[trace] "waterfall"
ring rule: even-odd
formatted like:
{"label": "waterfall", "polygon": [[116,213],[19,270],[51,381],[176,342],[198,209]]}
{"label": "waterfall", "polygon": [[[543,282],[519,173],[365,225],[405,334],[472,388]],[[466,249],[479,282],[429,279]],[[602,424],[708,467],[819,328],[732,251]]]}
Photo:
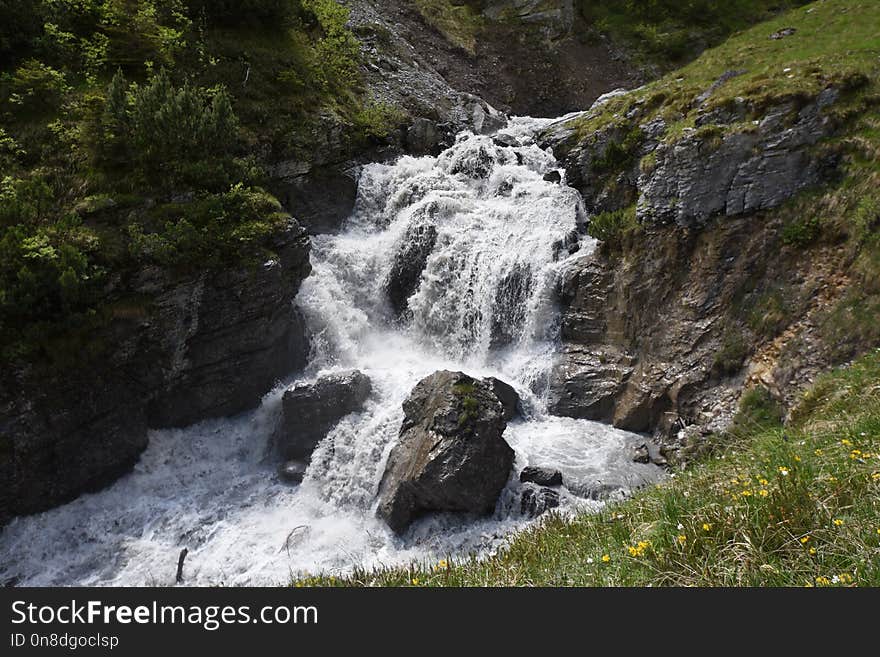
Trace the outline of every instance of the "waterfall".
{"label": "waterfall", "polygon": [[561,497],[566,513],[600,507],[589,495],[599,487],[626,489],[657,479],[658,469],[630,461],[634,436],[600,424],[550,416],[546,412],[548,383],[559,347],[559,313],[554,292],[560,273],[596,246],[582,231],[586,216],[578,192],[544,177],[560,167],[551,153],[535,143],[535,136],[549,121],[516,117],[498,136],[463,134],[439,157],[403,157],[394,164],[370,164],[361,172],[356,209],[340,233],[313,238],[312,269],[297,298],[314,338],[310,367],[296,380],[304,382],[330,372],[357,369],[371,377],[374,393],[363,411],[344,418],[318,446],[302,485],[294,488],[281,483],[265,450],[276,422],[284,385],[267,395],[258,411],[238,418],[210,421],[184,430],[156,431],[135,471],[103,492],[84,496],[62,508],[12,522],[0,537],[0,582],[12,579],[26,585],[172,585],[179,550],[188,546],[187,583],[195,585],[260,585],[284,583],[301,573],[343,573],[355,566],[371,566],[495,551],[531,520],[520,513],[518,480],[513,475],[492,517],[477,520],[446,514],[421,519],[404,537],[396,537],[374,516],[375,494],[402,421],[402,403],[419,380],[439,369],[461,370],[475,376],[495,376],[518,388],[527,416],[510,424],[504,436],[517,453],[516,473],[527,464],[561,469],[569,488]]}

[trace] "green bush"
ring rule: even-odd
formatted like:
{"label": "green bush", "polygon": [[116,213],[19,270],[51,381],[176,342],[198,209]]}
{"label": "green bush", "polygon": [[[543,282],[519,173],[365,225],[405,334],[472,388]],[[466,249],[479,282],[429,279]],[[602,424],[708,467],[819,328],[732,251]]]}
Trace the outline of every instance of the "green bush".
{"label": "green bush", "polygon": [[162,70],[143,86],[133,85],[129,88],[121,71],[114,77],[108,89],[103,119],[103,143],[99,149],[112,165],[121,160],[134,162],[149,178],[164,179],[163,173],[179,173],[181,165],[226,158],[237,145],[238,120],[233,110],[230,96],[224,88],[208,89],[186,82],[181,86],[175,86],[166,71]]}
{"label": "green bush", "polygon": [[782,289],[772,289],[762,294],[754,300],[747,317],[747,323],[757,336],[764,339],[770,339],[776,337],[790,322],[792,313],[789,302]]}
{"label": "green bush", "polygon": [[588,231],[589,235],[599,240],[609,247],[615,249],[621,247],[625,238],[640,229],[636,216],[636,209],[634,205],[621,210],[601,213],[591,217]]}
{"label": "green bush", "polygon": [[51,322],[87,311],[94,299],[102,271],[90,258],[100,244],[92,232],[83,227],[76,215],[52,216],[56,203],[47,184],[37,180],[17,180],[6,178],[0,186],[0,331],[5,337],[9,331],[19,329],[32,322]]}
{"label": "green bush", "polygon": [[742,333],[738,330],[731,328],[723,334],[720,348],[716,353],[713,362],[713,372],[718,375],[725,376],[733,375],[739,372],[742,368],[745,360],[749,353],[749,347]]}
{"label": "green bush", "polygon": [[13,112],[20,115],[44,115],[57,110],[60,106],[66,93],[70,91],[70,87],[63,73],[39,61],[32,59],[26,61],[11,74],[4,75],[4,84],[9,90],[9,101],[12,106]]}
{"label": "green bush", "polygon": [[131,254],[139,260],[150,260],[166,266],[187,267],[207,267],[220,266],[240,257],[243,251],[252,250],[286,223],[288,218],[275,198],[260,188],[253,188],[238,184],[221,194],[208,194],[188,203],[169,203],[155,209],[152,219],[154,230],[145,230],[141,224],[135,223],[128,226]]}

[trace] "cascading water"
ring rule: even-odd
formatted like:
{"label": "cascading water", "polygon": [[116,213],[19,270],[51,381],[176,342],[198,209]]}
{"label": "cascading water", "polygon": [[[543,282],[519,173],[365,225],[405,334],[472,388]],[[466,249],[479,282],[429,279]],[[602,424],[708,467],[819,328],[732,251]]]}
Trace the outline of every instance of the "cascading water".
{"label": "cascading water", "polygon": [[548,121],[513,118],[501,139],[465,133],[438,158],[403,158],[394,165],[370,165],[362,173],[356,210],[343,233],[313,239],[313,271],[297,298],[314,335],[312,363],[300,382],[337,370],[359,369],[373,380],[373,394],[364,411],[344,418],[318,447],[303,483],[295,488],[279,482],[266,448],[278,417],[283,386],[267,396],[260,410],[239,418],[206,422],[185,430],[152,432],[150,445],[134,472],[101,493],[86,495],[59,509],[11,522],[0,538],[0,580],[29,585],[170,585],[174,580],[178,552],[187,546],[187,584],[257,585],[283,583],[303,572],[341,573],[353,567],[432,559],[471,552],[490,553],[530,520],[519,512],[519,483],[512,476],[493,517],[477,520],[450,515],[431,516],[416,523],[404,537],[396,537],[374,515],[375,495],[403,417],[401,404],[418,381],[438,369],[461,370],[475,376],[495,376],[516,386],[525,403],[527,417],[511,422],[504,436],[517,453],[517,471],[527,464],[561,469],[568,489],[563,495],[563,509],[599,507],[587,495],[598,486],[626,489],[659,478],[657,467],[631,463],[632,435],[599,424],[549,416],[545,412],[548,379],[558,347],[558,315],[553,291],[560,272],[594,247],[585,237],[577,254],[569,247],[584,213],[577,192],[542,178],[558,166],[552,155],[534,144],[534,136]]}

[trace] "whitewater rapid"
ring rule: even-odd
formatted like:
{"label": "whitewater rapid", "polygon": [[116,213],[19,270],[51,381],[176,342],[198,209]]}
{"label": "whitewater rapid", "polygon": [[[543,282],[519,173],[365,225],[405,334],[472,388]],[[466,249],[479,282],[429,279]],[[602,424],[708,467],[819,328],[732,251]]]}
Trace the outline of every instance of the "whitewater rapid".
{"label": "whitewater rapid", "polygon": [[[404,157],[393,164],[370,164],[361,172],[356,209],[340,234],[313,237],[312,272],[296,299],[314,336],[310,367],[269,393],[258,410],[237,418],[209,421],[187,429],[151,432],[149,446],[133,472],[107,489],[45,513],[13,521],[0,536],[0,582],[33,585],[172,586],[180,549],[189,548],[184,577],[186,585],[274,585],[308,573],[342,574],[355,568],[491,553],[532,520],[520,514],[518,473],[526,464],[555,468],[563,472],[568,490],[562,494],[562,512],[600,508],[590,495],[598,489],[628,490],[661,477],[655,466],[632,463],[632,448],[638,437],[600,424],[550,416],[546,412],[549,379],[559,348],[559,316],[554,291],[561,272],[589,254],[596,244],[581,234],[578,249],[570,248],[586,216],[577,191],[543,178],[560,167],[550,151],[541,149],[533,139],[550,121],[515,117],[499,137],[463,134],[440,157]],[[474,376],[495,376],[515,386],[523,399],[525,418],[511,422],[504,436],[516,452],[516,467],[492,517],[478,519],[446,514],[424,518],[399,538],[374,516],[376,491],[403,417],[401,404],[419,380],[439,369],[462,370]],[[282,484],[267,446],[278,421],[282,392],[292,383],[310,382],[325,373],[359,369],[371,378],[374,391],[363,412],[346,416],[319,446],[301,486]],[[436,236],[406,313],[398,318],[388,303],[386,284],[404,243],[428,229]]]}

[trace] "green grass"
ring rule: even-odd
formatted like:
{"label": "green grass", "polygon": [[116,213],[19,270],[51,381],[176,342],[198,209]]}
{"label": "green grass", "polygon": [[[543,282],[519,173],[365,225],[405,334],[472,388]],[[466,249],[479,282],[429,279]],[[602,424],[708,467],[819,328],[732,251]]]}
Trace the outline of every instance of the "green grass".
{"label": "green grass", "polygon": [[728,0],[721,2],[710,0],[694,0],[686,2],[679,0],[651,0],[647,2],[622,2],[618,0],[577,0],[576,7],[594,30],[608,35],[634,55],[636,62],[652,67],[669,68],[691,58],[702,50],[720,43],[729,35],[776,14],[781,10],[805,4],[806,0]]}
{"label": "green grass", "polygon": [[[584,137],[605,125],[624,122],[625,115],[638,106],[639,120],[644,121],[658,115],[665,117],[672,127],[668,140],[674,140],[685,127],[692,127],[698,112],[726,106],[739,98],[746,99],[752,116],[758,117],[769,106],[790,99],[813,97],[832,84],[843,91],[858,92],[840,111],[863,109],[865,98],[876,93],[880,51],[880,3],[866,1],[823,0],[772,19],[734,36],[722,45],[705,52],[694,62],[632,93],[614,99],[597,111],[574,122]],[[692,101],[728,71],[743,71],[741,75],[728,80],[713,93],[702,108]],[[769,39],[771,34],[786,27],[794,27],[797,31],[794,35],[778,40]]]}
{"label": "green grass", "polygon": [[729,434],[717,437],[702,463],[597,514],[582,515],[570,520],[551,514],[537,526],[514,536],[506,549],[488,559],[444,559],[437,563],[355,572],[348,577],[308,576],[294,583],[301,586],[880,586],[880,350],[875,350],[849,367],[824,375],[803,398],[785,427],[779,421],[779,411],[762,390],[745,395],[741,412]]}
{"label": "green grass", "polygon": [[449,0],[415,0],[415,5],[426,21],[445,36],[448,41],[471,54],[476,52],[478,36],[485,23],[483,18],[479,11],[467,4],[454,3]]}

